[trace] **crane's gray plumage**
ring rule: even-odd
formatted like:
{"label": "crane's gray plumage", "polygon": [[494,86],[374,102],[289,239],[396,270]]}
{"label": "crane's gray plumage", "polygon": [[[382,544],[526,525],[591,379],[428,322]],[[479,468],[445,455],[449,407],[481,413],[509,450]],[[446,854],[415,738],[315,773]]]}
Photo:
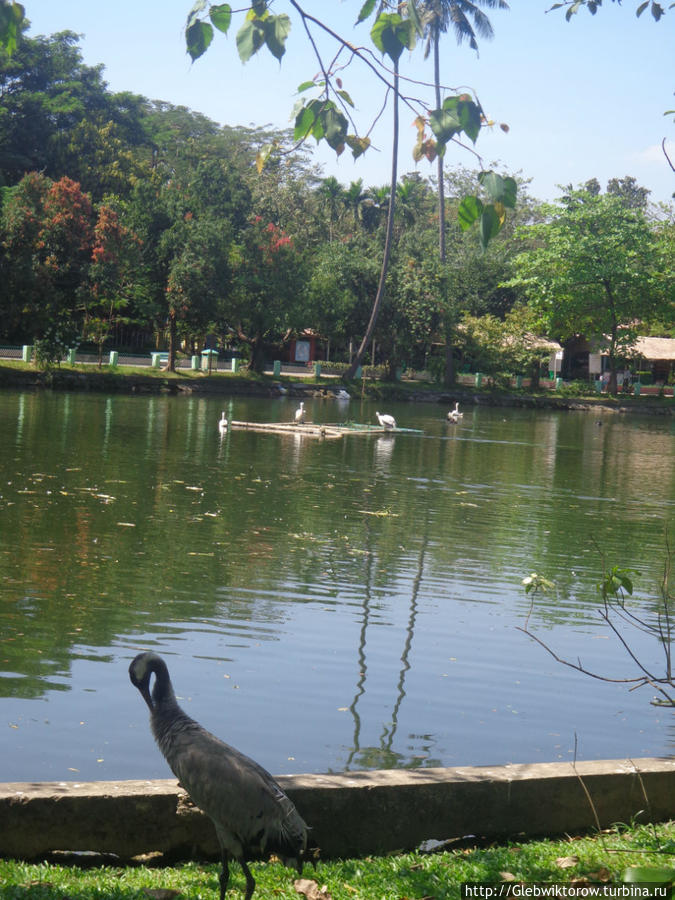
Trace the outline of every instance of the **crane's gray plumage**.
{"label": "crane's gray plumage", "polygon": [[[245,900],[250,900],[256,884],[247,865],[248,860],[276,852],[284,861],[293,860],[300,874],[307,841],[308,828],[293,804],[268,772],[256,762],[211,734],[183,711],[176,699],[166,664],[158,654],[146,652],[135,657],[129,668],[130,681],[139,690],[150,710],[151,728],[156,741],[173,772],[192,799],[214,822],[221,852],[220,900],[224,898],[229,876],[229,857],[236,859],[242,867],[246,880]],[[150,679],[154,673],[155,681],[151,692]]]}

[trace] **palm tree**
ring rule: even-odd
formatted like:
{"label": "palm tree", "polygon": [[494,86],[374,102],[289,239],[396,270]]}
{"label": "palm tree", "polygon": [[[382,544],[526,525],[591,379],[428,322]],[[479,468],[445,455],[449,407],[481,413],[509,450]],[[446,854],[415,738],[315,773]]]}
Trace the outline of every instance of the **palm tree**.
{"label": "palm tree", "polygon": [[[420,16],[427,35],[425,58],[433,49],[435,97],[437,110],[441,108],[440,51],[440,37],[453,27],[458,44],[466,40],[471,48],[478,51],[477,37],[491,39],[494,33],[489,19],[479,7],[483,6],[489,9],[509,9],[508,4],[502,0],[421,0],[420,9]],[[445,210],[443,156],[439,154],[437,158],[438,182],[439,255],[442,264],[446,262],[445,230]],[[445,383],[452,383],[454,376],[452,369],[452,353],[446,342],[446,362]]]}
{"label": "palm tree", "polygon": [[328,216],[329,244],[333,242],[333,229],[339,217],[339,212],[343,202],[344,194],[344,189],[341,183],[333,176],[329,176],[323,180],[317,189],[317,193],[324,203]]}

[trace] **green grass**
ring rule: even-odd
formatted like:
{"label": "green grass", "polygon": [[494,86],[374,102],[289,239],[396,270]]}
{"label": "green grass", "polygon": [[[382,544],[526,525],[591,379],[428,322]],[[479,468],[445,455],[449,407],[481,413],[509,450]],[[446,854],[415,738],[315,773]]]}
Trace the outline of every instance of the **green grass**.
{"label": "green grass", "polygon": [[[619,881],[628,866],[672,866],[675,861],[675,822],[662,825],[619,828],[598,836],[504,844],[425,855],[410,853],[383,857],[319,862],[315,870],[307,865],[303,877],[313,880],[335,900],[402,900],[406,898],[460,898],[460,885],[466,881],[493,882],[512,880],[523,882]],[[218,864],[187,863],[167,868],[140,866],[119,868],[107,866],[91,868],[0,860],[0,897],[4,900],[148,900],[148,891],[176,890],[187,900],[211,900],[218,897]],[[295,900],[300,896],[294,888],[295,873],[278,863],[252,865],[257,884],[255,897]],[[245,882],[238,865],[232,864],[228,900],[240,900]]]}

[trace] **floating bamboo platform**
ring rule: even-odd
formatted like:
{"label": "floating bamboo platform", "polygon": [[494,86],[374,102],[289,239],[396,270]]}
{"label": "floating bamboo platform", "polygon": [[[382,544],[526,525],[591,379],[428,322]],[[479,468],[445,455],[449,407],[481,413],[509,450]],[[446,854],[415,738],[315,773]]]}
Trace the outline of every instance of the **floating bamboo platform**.
{"label": "floating bamboo platform", "polygon": [[293,422],[283,423],[251,422],[234,420],[229,422],[229,427],[233,429],[251,430],[274,434],[299,435],[328,439],[340,438],[345,435],[410,433],[423,434],[421,430],[415,429],[399,428],[389,429],[381,426],[355,423],[341,423],[321,424],[307,423],[297,424]]}

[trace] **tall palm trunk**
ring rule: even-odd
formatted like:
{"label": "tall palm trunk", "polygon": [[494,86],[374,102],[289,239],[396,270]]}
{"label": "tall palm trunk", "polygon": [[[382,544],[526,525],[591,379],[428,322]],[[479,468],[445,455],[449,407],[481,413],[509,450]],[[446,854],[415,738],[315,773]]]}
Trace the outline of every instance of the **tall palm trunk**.
{"label": "tall palm trunk", "polygon": [[398,143],[399,137],[399,71],[398,60],[394,60],[394,80],[393,133],[391,181],[388,210],[385,242],[379,282],[366,332],[345,376],[348,380],[354,378],[356,371],[360,366],[365,352],[371,341],[383,299],[391,249],[393,231],[397,178]]}
{"label": "tall palm trunk", "polygon": [[[444,180],[444,155],[439,154],[437,158],[437,169],[438,191],[439,259],[442,266],[446,264],[446,218]],[[455,372],[452,339],[454,332],[453,324],[449,315],[446,310],[446,320],[444,329],[445,349],[444,371],[443,384],[450,387],[455,381]],[[441,109],[440,64],[440,27],[435,27],[433,39],[434,63],[434,80],[436,108]]]}

